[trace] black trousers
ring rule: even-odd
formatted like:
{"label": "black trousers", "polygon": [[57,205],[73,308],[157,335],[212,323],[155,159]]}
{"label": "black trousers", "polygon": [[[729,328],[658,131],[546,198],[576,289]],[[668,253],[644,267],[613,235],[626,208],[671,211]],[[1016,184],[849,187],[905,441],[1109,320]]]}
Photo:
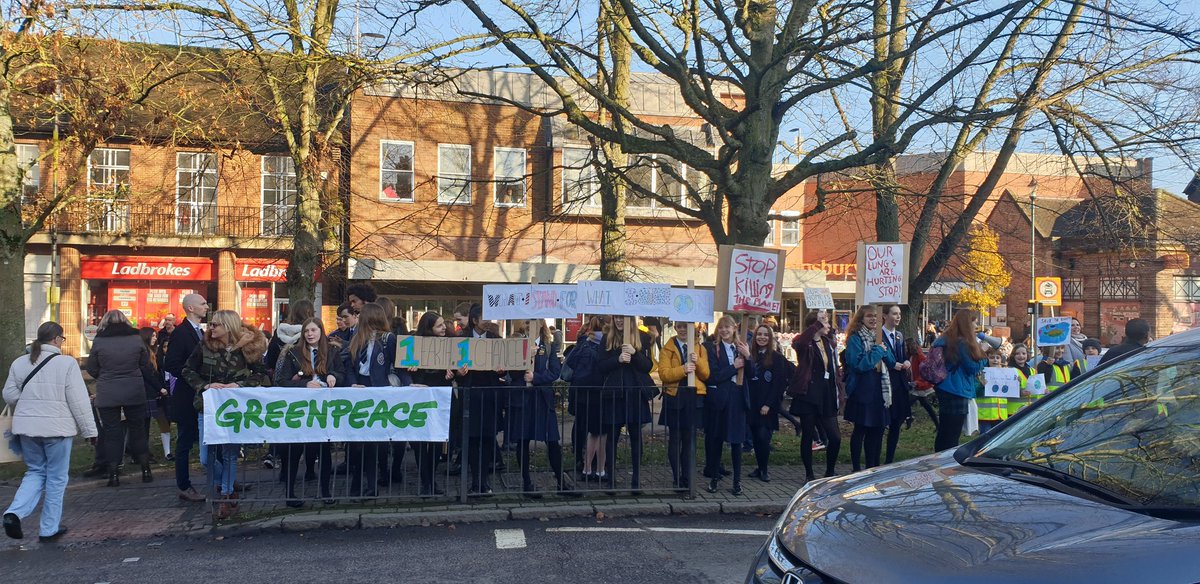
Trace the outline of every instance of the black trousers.
{"label": "black trousers", "polygon": [[888,429],[887,434],[885,463],[888,464],[894,462],[895,454],[897,448],[904,422],[900,422],[893,420]]}
{"label": "black trousers", "polygon": [[376,495],[378,460],[381,444],[376,442],[352,442],[349,447],[348,469],[351,476],[350,496],[363,496],[370,497]]}
{"label": "black trousers", "polygon": [[[557,483],[561,483],[562,479],[562,448],[560,442],[554,441],[552,442],[547,442],[547,451],[548,461]],[[522,440],[519,449],[518,455],[522,474],[523,484],[527,486],[531,485],[532,481],[530,469],[530,440]]]}
{"label": "black trousers", "polygon": [[841,444],[840,432],[836,415],[828,417],[820,417],[814,414],[801,415],[802,434],[801,439],[801,455],[807,477],[815,477],[813,466],[813,452],[812,447],[814,441],[822,431],[825,436],[826,476],[833,476]]}
{"label": "black trousers", "polygon": [[182,491],[191,488],[189,462],[191,448],[197,443],[199,436],[199,430],[198,415],[184,415],[177,420],[177,437],[175,451],[175,465],[177,488]]}
{"label": "black trousers", "polygon": [[386,485],[398,487],[403,483],[404,460],[408,444],[408,442],[395,442],[381,443],[378,460],[380,481]]}
{"label": "black trousers", "polygon": [[472,436],[468,438],[468,450],[466,454],[470,473],[470,487],[480,492],[490,489],[490,478],[493,471],[496,449],[496,440],[494,436]]}
{"label": "black trousers", "polygon": [[[631,424],[626,427],[630,440],[630,446],[632,477],[631,488],[637,489],[640,485],[640,470],[643,449],[642,424]],[[607,441],[606,450],[606,471],[610,487],[615,484],[615,476],[614,471],[620,435],[619,427],[609,432],[606,437]]]}
{"label": "black trousers", "polygon": [[104,458],[109,467],[109,472],[115,472],[118,464],[122,461],[125,448],[126,433],[123,429],[121,417],[123,411],[127,422],[130,453],[141,463],[145,465],[149,452],[146,432],[144,427],[147,423],[147,405],[143,401],[140,405],[103,407],[98,408],[101,423],[105,430],[102,437],[104,442]]}
{"label": "black trousers", "polygon": [[705,447],[706,451],[704,472],[706,476],[715,477],[719,476],[722,450],[728,434],[728,422],[726,412],[722,410],[714,410],[705,408],[704,413]]}
{"label": "black trousers", "polygon": [[287,498],[296,499],[295,487],[300,466],[300,460],[302,456],[306,459],[306,466],[311,470],[316,461],[320,459],[319,476],[320,497],[326,499],[332,498],[331,489],[332,472],[333,468],[330,442],[322,443],[288,444],[280,444],[278,449],[284,453],[287,490]]}
{"label": "black trousers", "polygon": [[668,435],[667,454],[673,477],[673,486],[680,488],[689,488],[691,479],[695,471],[695,444],[696,430],[694,426],[680,426],[668,428]]}
{"label": "black trousers", "polygon": [[[417,461],[420,483],[420,490],[421,494],[432,494],[434,486],[434,476],[435,468],[438,456],[441,450],[441,443],[431,442],[410,442],[409,444],[412,448]],[[395,468],[392,473],[396,473]]]}
{"label": "black trousers", "polygon": [[[771,446],[771,440],[773,436],[773,430],[767,426],[756,426],[752,425],[749,429],[757,464],[759,472],[768,470],[769,458]],[[811,442],[809,446],[811,450]]]}
{"label": "black trousers", "polygon": [[935,439],[934,450],[938,452],[958,446],[961,435],[963,425],[966,419],[966,414],[953,414],[943,411],[939,417]]}
{"label": "black trousers", "polygon": [[851,457],[852,467],[855,472],[862,470],[861,457],[865,448],[866,468],[871,468],[879,466],[884,431],[885,427],[864,427],[855,423],[851,438]]}

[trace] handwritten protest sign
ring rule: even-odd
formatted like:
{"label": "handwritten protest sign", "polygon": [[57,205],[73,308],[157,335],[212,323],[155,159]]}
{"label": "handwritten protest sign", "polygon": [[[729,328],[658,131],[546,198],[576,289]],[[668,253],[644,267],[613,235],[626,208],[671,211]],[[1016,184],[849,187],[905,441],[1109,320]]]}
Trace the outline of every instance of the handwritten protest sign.
{"label": "handwritten protest sign", "polygon": [[1020,386],[1019,373],[1016,368],[998,367],[985,367],[983,371],[984,375],[984,397],[1007,398],[1019,398]]}
{"label": "handwritten protest sign", "polygon": [[631,316],[668,316],[672,309],[672,296],[671,287],[667,284],[633,282],[581,281],[578,286],[581,300],[580,305],[581,312],[589,314],[609,314]]}
{"label": "handwritten protest sign", "polygon": [[877,243],[859,242],[857,253],[857,304],[906,304],[908,299],[908,279],[906,274],[910,243]]}
{"label": "handwritten protest sign", "polygon": [[478,339],[474,338],[410,336],[397,336],[397,353],[395,363],[398,368],[436,369],[441,370],[465,367],[476,370],[522,370],[527,367],[531,354],[530,340],[522,338],[500,339]]}
{"label": "handwritten protest sign", "polygon": [[1041,317],[1037,318],[1036,335],[1036,343],[1038,347],[1051,346],[1060,346],[1068,344],[1070,339],[1071,317]]}
{"label": "handwritten protest sign", "polygon": [[831,291],[827,288],[810,288],[806,287],[804,290],[804,302],[808,309],[812,310],[814,309],[819,310],[823,309],[832,311],[835,307]]}
{"label": "handwritten protest sign", "polygon": [[701,322],[706,323],[712,320],[714,313],[714,292],[707,290],[671,288],[671,312],[665,315],[673,321],[686,322]]}
{"label": "handwritten protest sign", "polygon": [[579,307],[579,288],[572,284],[507,284],[503,285],[484,285],[483,318],[490,320],[522,320],[542,318],[575,318],[582,312]]}
{"label": "handwritten protest sign", "polygon": [[1026,386],[1026,388],[1030,395],[1035,396],[1041,396],[1046,394],[1046,383],[1044,374],[1039,373],[1029,377]]}
{"label": "handwritten protest sign", "polygon": [[715,292],[715,307],[719,310],[729,312],[768,314],[778,313],[781,307],[783,279],[785,269],[786,251],[738,245],[732,246],[721,245],[719,249],[718,276]]}
{"label": "handwritten protest sign", "polygon": [[448,440],[450,423],[451,387],[330,388],[324,389],[269,387],[208,389],[204,394],[204,443],[212,444],[363,442],[412,441],[423,442],[440,442]]}

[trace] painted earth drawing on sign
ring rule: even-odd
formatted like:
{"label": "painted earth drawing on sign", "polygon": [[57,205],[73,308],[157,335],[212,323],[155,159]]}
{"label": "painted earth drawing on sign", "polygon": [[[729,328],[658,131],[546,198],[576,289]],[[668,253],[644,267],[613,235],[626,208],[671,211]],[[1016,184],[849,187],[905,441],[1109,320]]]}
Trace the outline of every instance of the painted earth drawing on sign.
{"label": "painted earth drawing on sign", "polygon": [[681,295],[676,297],[674,307],[677,312],[683,314],[690,314],[694,309],[694,300],[688,296]]}

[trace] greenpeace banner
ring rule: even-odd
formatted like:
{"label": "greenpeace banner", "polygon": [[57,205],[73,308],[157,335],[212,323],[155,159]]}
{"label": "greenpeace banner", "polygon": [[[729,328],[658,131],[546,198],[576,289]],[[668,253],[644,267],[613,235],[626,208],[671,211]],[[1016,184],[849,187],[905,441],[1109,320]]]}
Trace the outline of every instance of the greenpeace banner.
{"label": "greenpeace banner", "polygon": [[307,388],[255,387],[251,388],[211,389],[204,392],[204,444],[296,443],[315,442],[376,442],[397,441],[442,442],[449,439],[451,387],[401,387],[312,389]]}

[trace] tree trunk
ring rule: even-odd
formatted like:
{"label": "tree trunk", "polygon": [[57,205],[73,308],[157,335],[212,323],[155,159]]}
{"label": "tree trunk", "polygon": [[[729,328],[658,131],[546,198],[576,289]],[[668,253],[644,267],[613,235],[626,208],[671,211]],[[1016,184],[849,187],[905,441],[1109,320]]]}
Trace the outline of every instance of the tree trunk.
{"label": "tree trunk", "polygon": [[[630,279],[629,268],[626,258],[626,246],[627,240],[625,218],[628,191],[622,173],[609,173],[601,172],[601,251],[600,268],[602,280],[617,281],[626,281]],[[600,36],[600,53],[603,57],[603,49],[606,43],[612,57],[610,75],[606,80],[609,97],[622,106],[628,107],[632,49],[629,40],[629,22],[621,6],[616,2],[603,2],[599,16]],[[619,144],[604,141],[602,149],[609,168],[624,169],[628,167],[628,157]],[[619,124],[619,117],[608,115],[602,108],[599,114],[602,121]]]}
{"label": "tree trunk", "polygon": [[316,270],[319,265],[322,249],[322,239],[320,231],[320,221],[321,217],[319,175],[312,160],[297,159],[295,160],[297,171],[297,200],[293,255],[288,267],[287,276],[289,301],[294,302],[301,299],[315,300],[315,280]]}
{"label": "tree trunk", "polygon": [[26,335],[25,327],[24,266],[26,233],[22,221],[20,201],[21,195],[19,167],[14,144],[13,123],[10,111],[10,92],[6,89],[0,89],[0,269],[0,324],[0,359],[1,363],[9,363],[22,353]]}

